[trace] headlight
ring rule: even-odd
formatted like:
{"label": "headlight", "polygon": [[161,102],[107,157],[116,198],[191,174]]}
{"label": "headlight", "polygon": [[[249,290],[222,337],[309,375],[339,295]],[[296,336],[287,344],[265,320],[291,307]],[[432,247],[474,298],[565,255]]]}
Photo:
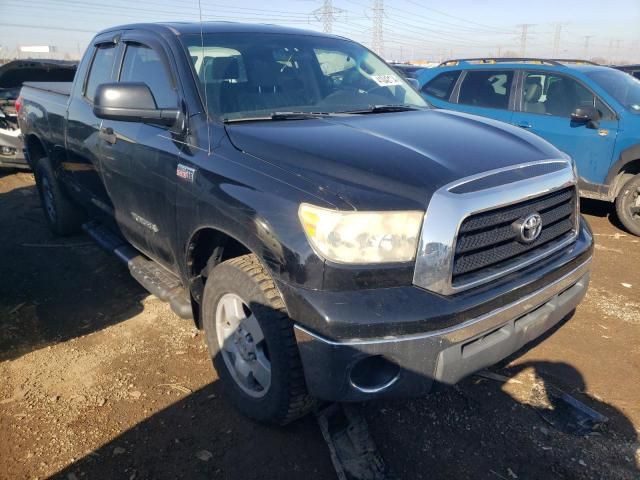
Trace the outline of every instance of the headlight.
{"label": "headlight", "polygon": [[420,230],[424,215],[423,211],[359,212],[331,210],[303,203],[299,208],[299,217],[305,232],[312,246],[317,253],[326,259],[337,263],[368,264],[412,261],[415,257]]}

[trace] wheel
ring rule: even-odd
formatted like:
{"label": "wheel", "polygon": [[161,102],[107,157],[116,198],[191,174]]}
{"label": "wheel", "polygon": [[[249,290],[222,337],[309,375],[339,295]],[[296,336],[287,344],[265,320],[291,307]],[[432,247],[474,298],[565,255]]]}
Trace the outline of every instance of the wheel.
{"label": "wheel", "polygon": [[621,222],[629,231],[635,235],[640,236],[640,173],[631,178],[623,187],[616,200],[616,210],[618,217]]}
{"label": "wheel", "polygon": [[36,183],[40,198],[47,222],[54,233],[64,236],[73,234],[79,232],[82,224],[85,218],[85,214],[81,207],[73,202],[62,189],[47,158],[41,158],[36,165],[35,172]]}
{"label": "wheel", "polygon": [[314,404],[313,399],[308,395],[291,319],[287,315],[284,303],[272,280],[255,255],[251,254],[225,261],[212,269],[205,284],[202,308],[202,320],[212,361],[226,392],[235,406],[244,414],[259,421],[284,425],[308,413]]}

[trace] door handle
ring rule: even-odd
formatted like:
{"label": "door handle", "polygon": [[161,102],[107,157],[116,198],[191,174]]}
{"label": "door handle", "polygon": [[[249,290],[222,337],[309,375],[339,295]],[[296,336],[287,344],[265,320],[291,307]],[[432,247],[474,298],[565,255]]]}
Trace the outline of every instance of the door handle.
{"label": "door handle", "polygon": [[516,125],[521,128],[527,129],[532,128],[532,126],[530,122],[526,121],[521,121],[516,124]]}
{"label": "door handle", "polygon": [[117,139],[117,136],[114,131],[113,128],[109,127],[104,127],[100,129],[99,134],[99,138],[110,144],[115,144]]}

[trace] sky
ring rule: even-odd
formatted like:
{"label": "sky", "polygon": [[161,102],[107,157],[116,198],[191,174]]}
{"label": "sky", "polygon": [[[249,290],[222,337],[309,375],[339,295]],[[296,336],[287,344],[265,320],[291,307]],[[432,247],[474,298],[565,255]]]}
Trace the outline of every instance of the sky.
{"label": "sky", "polygon": [[[522,55],[522,25],[528,23],[525,56],[573,58],[600,58],[612,63],[640,62],[640,0],[539,0],[532,2],[505,0],[384,0],[382,55],[389,60],[420,60],[441,61],[450,58],[501,56],[508,54]],[[56,47],[55,57],[79,58],[95,31],[118,24],[155,21],[199,21],[198,0],[0,0],[0,58],[26,57],[17,51],[20,46],[47,45]],[[322,8],[324,0],[234,0],[201,0],[203,20],[223,20],[278,24],[320,31],[324,30],[322,18],[312,12]],[[332,24],[332,33],[347,37],[372,47],[373,27],[373,0],[332,0],[335,18]]]}

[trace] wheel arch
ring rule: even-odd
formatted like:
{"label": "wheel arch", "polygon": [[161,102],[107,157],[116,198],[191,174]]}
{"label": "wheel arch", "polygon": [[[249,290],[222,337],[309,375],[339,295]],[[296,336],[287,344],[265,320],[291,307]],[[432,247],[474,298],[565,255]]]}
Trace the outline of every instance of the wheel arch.
{"label": "wheel arch", "polygon": [[24,142],[27,153],[27,158],[30,165],[33,170],[40,159],[48,156],[46,147],[40,138],[36,134],[32,133],[26,136]]}
{"label": "wheel arch", "polygon": [[625,162],[615,170],[613,170],[614,175],[612,177],[609,183],[610,187],[609,196],[613,202],[614,201],[626,183],[634,176],[640,174],[640,146],[637,152],[638,156]]}
{"label": "wheel arch", "polygon": [[202,226],[192,233],[186,245],[185,266],[185,273],[187,277],[189,289],[191,296],[195,322],[200,327],[200,320],[199,307],[201,303],[205,284],[211,270],[218,264],[227,260],[251,253],[257,254],[245,244],[234,236],[214,226]]}

